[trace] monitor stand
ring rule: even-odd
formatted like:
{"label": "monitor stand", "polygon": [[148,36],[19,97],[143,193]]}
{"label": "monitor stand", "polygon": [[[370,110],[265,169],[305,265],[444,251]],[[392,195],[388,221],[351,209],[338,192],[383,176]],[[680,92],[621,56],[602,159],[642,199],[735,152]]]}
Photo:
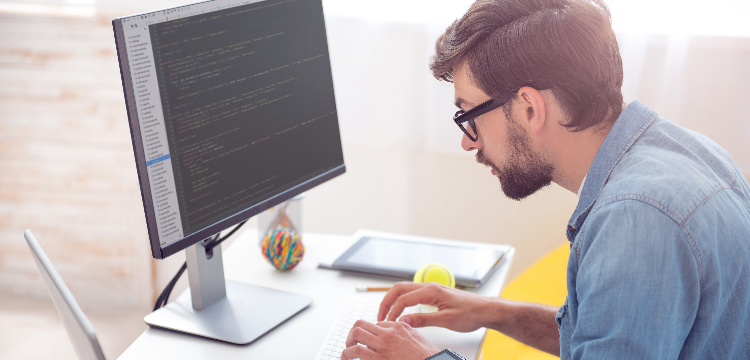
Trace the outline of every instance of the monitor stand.
{"label": "monitor stand", "polygon": [[150,326],[162,328],[237,344],[246,344],[255,340],[302,310],[313,302],[311,297],[233,281],[225,281],[222,261],[221,246],[216,246],[207,254],[203,241],[186,249],[187,266],[190,288],[174,301],[148,315],[144,319]]}

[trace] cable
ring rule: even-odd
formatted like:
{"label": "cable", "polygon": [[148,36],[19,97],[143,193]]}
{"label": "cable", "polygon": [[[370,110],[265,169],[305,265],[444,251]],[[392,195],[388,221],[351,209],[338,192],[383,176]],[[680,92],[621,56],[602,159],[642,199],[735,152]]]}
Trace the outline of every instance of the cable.
{"label": "cable", "polygon": [[218,233],[217,235],[212,242],[209,243],[205,245],[206,251],[210,251],[216,246],[231,236],[242,226],[248,221],[246,220],[240,223],[225,236],[217,240],[216,241],[216,237],[218,237]]}
{"label": "cable", "polygon": [[187,268],[186,261],[181,267],[173,278],[166,286],[155,303],[153,311],[155,311],[167,304],[169,296],[173,288],[177,281],[181,276]]}
{"label": "cable", "polygon": [[[174,287],[187,268],[186,262],[183,264],[175,275],[165,287],[157,299],[153,309],[155,311],[166,305],[168,302],[169,297]],[[205,250],[206,252],[210,252],[216,246],[231,236],[245,224],[247,220],[240,223],[227,234],[219,239],[220,233],[206,239]]]}

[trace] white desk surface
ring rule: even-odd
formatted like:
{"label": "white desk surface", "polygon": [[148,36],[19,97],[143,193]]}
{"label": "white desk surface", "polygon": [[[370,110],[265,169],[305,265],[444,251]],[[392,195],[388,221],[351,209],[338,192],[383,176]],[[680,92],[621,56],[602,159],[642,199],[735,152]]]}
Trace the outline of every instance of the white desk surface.
{"label": "white desk surface", "polygon": [[[315,234],[307,233],[302,236],[306,251],[304,258],[296,268],[288,272],[277,272],[262,256],[258,245],[257,232],[247,229],[222,255],[227,279],[308,295],[315,299],[311,305],[254,342],[247,345],[236,345],[189,335],[153,328],[148,329],[118,358],[123,360],[134,359],[248,359],[291,360],[314,359],[346,296],[355,292],[356,286],[389,286],[395,283],[393,279],[350,273],[318,268],[319,261],[329,261],[345,250],[353,239],[348,236]],[[459,333],[435,327],[418,329],[439,348],[450,348],[458,352],[468,359],[475,359],[485,333],[485,328],[471,333]],[[489,280],[478,288],[470,291],[487,296],[499,296],[515,250],[509,246],[509,251]],[[384,296],[383,292],[367,294],[367,296]],[[190,296],[187,289],[181,296]]]}

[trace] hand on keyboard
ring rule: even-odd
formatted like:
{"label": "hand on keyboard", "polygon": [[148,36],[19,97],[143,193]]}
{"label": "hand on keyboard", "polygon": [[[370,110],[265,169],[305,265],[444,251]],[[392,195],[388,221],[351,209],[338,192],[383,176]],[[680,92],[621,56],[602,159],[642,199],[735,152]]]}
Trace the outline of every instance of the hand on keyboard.
{"label": "hand on keyboard", "polygon": [[341,359],[382,360],[421,360],[441,351],[433,345],[416,330],[404,322],[380,322],[376,324],[363,320],[359,320],[354,323],[346,341],[346,346],[341,355]]}
{"label": "hand on keyboard", "polygon": [[435,283],[420,283],[402,282],[396,284],[385,296],[381,304],[377,318],[379,322],[383,320],[394,321],[401,315],[405,308],[419,304],[424,304],[438,307],[438,312],[403,315],[400,320],[405,322],[414,327],[437,326],[460,332],[470,332],[487,325],[488,315],[484,310],[491,301],[490,299]]}
{"label": "hand on keyboard", "polygon": [[324,343],[317,360],[339,360],[342,352],[346,347],[346,340],[350,330],[357,320],[364,320],[372,322],[376,322],[377,311],[381,298],[368,297],[355,294],[356,295],[349,296],[343,305]]}
{"label": "hand on keyboard", "polygon": [[[339,360],[346,346],[346,342],[350,332],[357,320],[363,320],[373,323],[377,323],[377,315],[380,304],[382,300],[382,296],[371,296],[374,294],[351,294],[345,301],[320,350],[316,360]],[[405,308],[404,314],[409,314],[421,311],[419,307]]]}

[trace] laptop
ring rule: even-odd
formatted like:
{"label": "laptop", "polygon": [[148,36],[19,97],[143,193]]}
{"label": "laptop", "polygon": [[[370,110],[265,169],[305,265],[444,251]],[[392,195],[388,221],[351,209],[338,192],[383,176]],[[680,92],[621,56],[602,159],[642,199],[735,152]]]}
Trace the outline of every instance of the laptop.
{"label": "laptop", "polygon": [[104,356],[92,325],[81,309],[74,297],[30,231],[26,230],[24,235],[42,277],[52,298],[54,305],[63,321],[64,326],[79,360],[105,360]]}

